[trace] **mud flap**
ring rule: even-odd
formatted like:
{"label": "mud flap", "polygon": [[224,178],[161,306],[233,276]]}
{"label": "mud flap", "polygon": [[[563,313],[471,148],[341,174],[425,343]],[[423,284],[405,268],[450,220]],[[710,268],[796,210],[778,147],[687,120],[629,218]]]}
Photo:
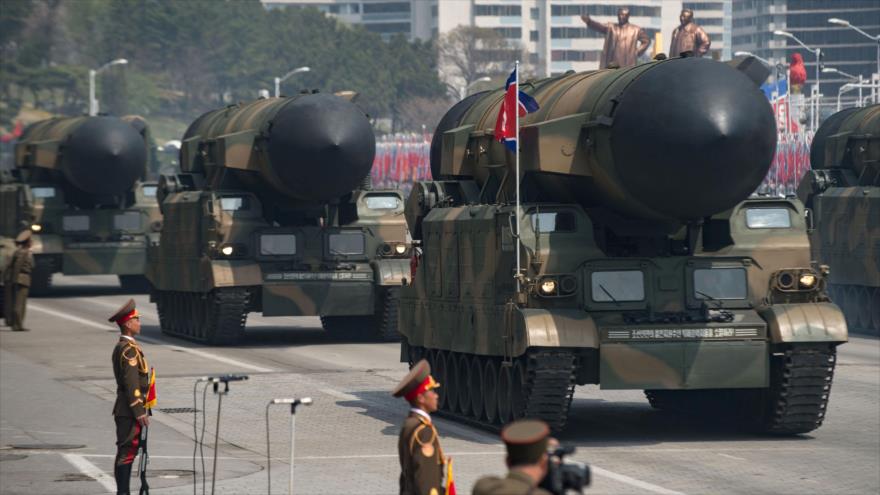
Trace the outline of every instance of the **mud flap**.
{"label": "mud flap", "polygon": [[403,278],[410,279],[410,258],[396,259],[383,259],[374,261],[370,264],[374,272],[374,279],[377,286],[401,286]]}
{"label": "mud flap", "polygon": [[848,331],[844,315],[838,306],[832,303],[812,303],[808,304],[775,304],[758,312],[767,323],[771,343],[819,342],[840,343],[848,341]]}

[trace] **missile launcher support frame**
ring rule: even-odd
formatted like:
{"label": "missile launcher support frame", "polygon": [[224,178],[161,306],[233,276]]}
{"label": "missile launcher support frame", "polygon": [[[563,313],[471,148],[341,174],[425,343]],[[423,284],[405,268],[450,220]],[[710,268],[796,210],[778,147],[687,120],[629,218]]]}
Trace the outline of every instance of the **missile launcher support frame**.
{"label": "missile launcher support frame", "polygon": [[522,84],[542,108],[520,119],[522,204],[515,204],[515,159],[491,133],[504,91],[485,92],[454,105],[436,130],[432,147],[433,182],[417,183],[407,203],[407,221],[419,250],[414,278],[401,290],[401,361],[428,359],[444,387],[439,389],[441,413],[492,429],[519,417],[539,417],[557,431],[564,427],[576,385],[596,384],[605,389],[642,389],[656,408],[707,410],[720,403],[761,431],[782,434],[807,433],[823,424],[838,345],[848,340],[842,312],[828,300],[823,270],[811,263],[804,206],[795,199],[747,198],[769,169],[775,146],[775,124],[768,103],[757,88],[754,59],[739,59],[730,64],[692,58],[648,63],[631,68],[572,74]]}

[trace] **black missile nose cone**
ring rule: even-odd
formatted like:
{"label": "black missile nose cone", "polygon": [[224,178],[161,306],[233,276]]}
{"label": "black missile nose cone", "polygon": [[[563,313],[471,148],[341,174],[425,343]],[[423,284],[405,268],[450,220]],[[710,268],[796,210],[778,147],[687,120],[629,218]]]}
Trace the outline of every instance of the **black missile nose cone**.
{"label": "black missile nose cone", "polygon": [[146,146],[142,137],[130,124],[117,117],[90,117],[72,133],[64,148],[64,173],[68,180],[78,189],[90,194],[101,195],[120,194],[129,190],[143,173],[146,162]]}
{"label": "black missile nose cone", "polygon": [[362,110],[354,104],[337,96],[319,93],[300,96],[293,99],[278,112],[272,121],[268,151],[272,169],[285,188],[298,198],[311,201],[325,201],[339,197],[353,190],[371,170],[375,151],[375,138],[371,125]]}
{"label": "black missile nose cone", "polygon": [[776,124],[769,102],[756,85],[745,75],[728,65],[701,58],[686,58],[660,62],[633,81],[625,90],[613,115],[612,134],[612,150],[620,180],[634,197],[663,216],[684,220],[704,217],[730,208],[747,197],[762,181],[771,164],[776,144]]}

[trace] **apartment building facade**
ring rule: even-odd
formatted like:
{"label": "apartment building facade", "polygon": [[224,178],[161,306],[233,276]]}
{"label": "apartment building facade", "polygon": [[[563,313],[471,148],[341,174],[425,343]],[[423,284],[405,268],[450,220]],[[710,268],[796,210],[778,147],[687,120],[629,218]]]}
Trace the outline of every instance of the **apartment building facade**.
{"label": "apartment building facade", "polygon": [[[820,68],[833,68],[856,77],[860,75],[869,80],[878,70],[878,43],[844,25],[831,23],[829,19],[842,19],[874,36],[880,35],[880,3],[876,0],[733,0],[732,11],[732,50],[751,52],[769,61],[772,65],[789,63],[791,54],[796,52],[802,54],[806,67],[807,78],[806,85],[811,88],[816,81],[816,57],[792,38],[774,34],[774,30],[788,32],[812,49],[818,48],[821,52]],[[833,72],[823,72],[819,70],[820,91],[827,98],[835,98],[841,85],[853,80],[848,76]]]}
{"label": "apartment building facade", "polygon": [[601,22],[616,22],[617,9],[628,6],[631,15],[630,22],[646,29],[652,42],[645,56],[646,60],[658,52],[667,52],[672,31],[679,23],[678,17],[682,8],[694,9],[696,22],[703,26],[712,39],[712,55],[721,59],[730,59],[731,13],[731,0],[692,2],[677,0],[602,0],[598,1],[572,0],[262,0],[266,8],[297,7],[314,7],[347,23],[359,25],[386,38],[400,33],[411,39],[432,39],[462,25],[493,29],[506,39],[522,47],[527,54],[529,67],[539,76],[548,76],[571,70],[580,71],[597,69],[604,40],[603,34],[587,29],[580,16],[586,14]]}

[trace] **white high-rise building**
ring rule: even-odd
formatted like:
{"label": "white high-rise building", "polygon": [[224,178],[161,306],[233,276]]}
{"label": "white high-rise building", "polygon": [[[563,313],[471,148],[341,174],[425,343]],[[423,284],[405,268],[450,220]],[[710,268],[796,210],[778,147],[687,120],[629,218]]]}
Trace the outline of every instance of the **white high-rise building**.
{"label": "white high-rise building", "polygon": [[696,2],[676,0],[389,0],[261,0],[267,9],[291,6],[314,7],[347,23],[358,24],[387,38],[400,33],[411,39],[431,39],[462,25],[489,28],[497,31],[505,38],[525,48],[530,66],[540,75],[547,76],[571,70],[579,71],[597,69],[604,41],[603,34],[588,29],[579,16],[587,14],[601,22],[616,22],[617,10],[622,7],[630,8],[630,22],[646,29],[652,42],[644,59],[660,52],[667,52],[672,31],[679,23],[678,18],[682,7],[694,9],[696,22],[703,26],[712,39],[712,51],[721,59],[730,59],[731,0]]}

